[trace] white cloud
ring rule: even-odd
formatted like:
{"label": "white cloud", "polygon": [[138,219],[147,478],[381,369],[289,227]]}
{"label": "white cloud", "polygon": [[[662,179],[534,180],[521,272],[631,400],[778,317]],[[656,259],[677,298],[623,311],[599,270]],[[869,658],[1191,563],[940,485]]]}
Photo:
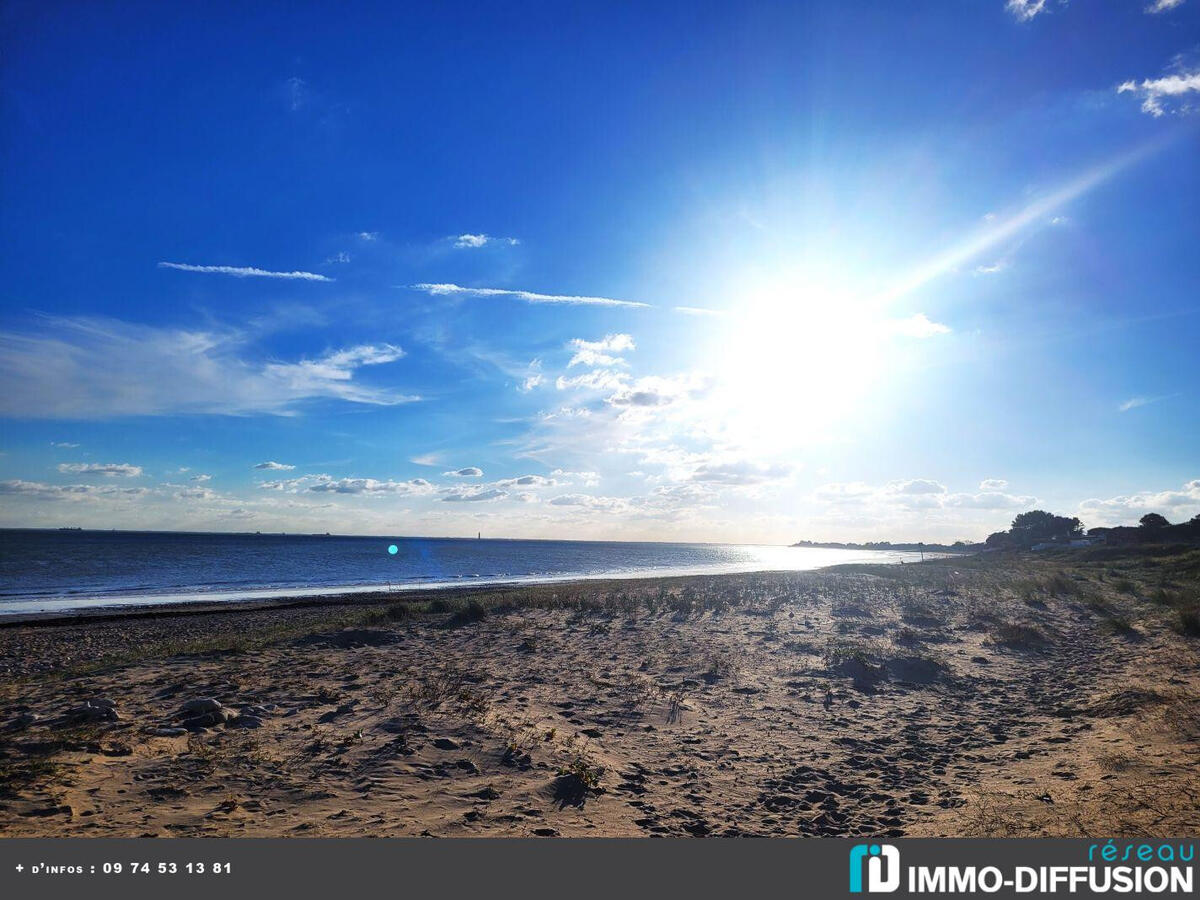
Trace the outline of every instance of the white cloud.
{"label": "white cloud", "polygon": [[1029,21],[1045,10],[1047,0],[1006,0],[1005,9],[1020,21]]}
{"label": "white cloud", "polygon": [[32,482],[16,479],[0,482],[0,494],[25,495],[49,499],[67,499],[78,500],[105,497],[123,497],[140,496],[150,493],[150,489],[144,487],[122,488],[110,485],[55,485],[39,482]]}
{"label": "white cloud", "polygon": [[519,389],[523,392],[528,392],[541,385],[545,382],[545,378],[543,374],[539,373],[535,373],[527,376],[522,381]]}
{"label": "white cloud", "polygon": [[780,480],[789,476],[793,470],[791,466],[778,464],[774,465],[767,465],[746,461],[735,461],[718,463],[705,463],[696,468],[691,477],[691,481],[713,483],[727,485],[751,485]]}
{"label": "white cloud", "polygon": [[1144,9],[1147,14],[1157,14],[1177,8],[1183,4],[1185,0],[1156,0]]}
{"label": "white cloud", "polygon": [[626,382],[627,376],[623,373],[599,369],[593,370],[573,377],[559,376],[555,382],[557,390],[564,390],[581,388],[591,390],[613,390],[623,387]]}
{"label": "white cloud", "polygon": [[398,360],[404,353],[392,344],[361,345],[331,352],[319,358],[291,363],[255,361],[247,357],[251,334],[234,329],[222,331],[163,328],[94,318],[45,318],[42,331],[31,333],[0,332],[0,414],[17,418],[86,419],[183,414],[246,415],[260,413],[291,415],[299,404],[321,398],[371,405],[393,405],[420,399],[355,381],[357,369]]}
{"label": "white cloud", "polygon": [[621,387],[606,399],[607,403],[613,406],[650,408],[667,406],[684,399],[701,396],[711,388],[710,380],[694,374],[672,377],[646,376]]}
{"label": "white cloud", "polygon": [[546,294],[520,290],[489,288],[470,288],[451,283],[421,283],[410,285],[412,289],[419,290],[433,296],[511,297],[531,303],[540,303],[634,307],[649,307],[646,303],[604,297]]}
{"label": "white cloud", "polygon": [[253,466],[254,469],[261,470],[294,470],[296,466],[289,464],[285,464],[271,460],[262,462]]}
{"label": "white cloud", "polygon": [[567,347],[575,351],[568,364],[568,368],[578,365],[584,365],[593,367],[600,366],[622,365],[626,364],[624,359],[612,354],[636,350],[632,335],[620,333],[618,334],[609,334],[597,341],[589,341],[577,338],[570,341]]}
{"label": "white cloud", "polygon": [[979,487],[980,491],[1001,491],[1005,489],[1009,486],[1009,481],[1002,479],[985,479],[980,482]]}
{"label": "white cloud", "polygon": [[442,497],[443,502],[483,502],[501,499],[507,496],[507,492],[499,489],[493,488],[489,489],[480,489],[450,493]]}
{"label": "white cloud", "polygon": [[621,498],[601,497],[579,493],[559,495],[548,501],[550,505],[557,506],[583,507],[590,509],[615,510],[625,508],[629,502]]}
{"label": "white cloud", "polygon": [[417,478],[405,481],[381,480],[355,477],[335,478],[326,474],[317,474],[282,480],[259,482],[258,487],[263,490],[278,491],[290,493],[306,493],[356,495],[427,495],[434,492],[435,486],[426,479]]}
{"label": "white cloud", "polygon": [[496,485],[500,487],[517,487],[536,488],[557,486],[562,483],[553,478],[534,474],[530,474],[497,481]]}
{"label": "white cloud", "polygon": [[974,271],[978,274],[997,274],[1009,267],[1006,260],[999,260],[990,265],[981,265],[976,267]]}
{"label": "white cloud", "polygon": [[334,280],[320,274],[303,271],[296,271],[286,272],[265,270],[253,267],[240,267],[221,265],[197,265],[169,262],[159,262],[157,267],[198,273],[222,274],[240,278],[249,277],[262,277],[278,279],[303,280],[322,282],[330,282]]}
{"label": "white cloud", "polygon": [[1136,494],[1112,497],[1107,499],[1091,498],[1079,503],[1080,513],[1089,524],[1112,525],[1133,525],[1141,515],[1150,512],[1157,512],[1176,522],[1188,519],[1200,512],[1200,478],[1183,483],[1181,490],[1143,491]]}
{"label": "white cloud", "polygon": [[578,480],[586,486],[594,486],[599,484],[600,478],[599,473],[592,471],[569,471],[559,468],[555,468],[550,475],[562,478],[568,478]]}
{"label": "white cloud", "polygon": [[475,234],[465,233],[452,238],[455,247],[461,249],[482,247],[488,244],[503,244],[514,246],[520,243],[519,239],[511,237],[495,237],[485,234]]}
{"label": "white cloud", "polygon": [[65,463],[57,465],[58,471],[63,473],[84,474],[98,474],[110,477],[120,476],[125,477],[140,477],[143,473],[142,467],[124,463],[84,463],[70,464]]}
{"label": "white cloud", "polygon": [[379,236],[379,231],[371,232],[363,231],[358,233],[359,239],[365,242],[374,242],[378,240]]}
{"label": "white cloud", "polygon": [[339,251],[339,252],[330,257],[326,261],[327,264],[346,264],[351,261],[351,257],[346,251]]}
{"label": "white cloud", "polygon": [[1118,86],[1117,93],[1131,93],[1142,98],[1142,111],[1155,117],[1160,117],[1168,112],[1183,113],[1189,112],[1194,108],[1186,100],[1186,95],[1200,91],[1200,71],[1193,72],[1181,72],[1154,79],[1144,79],[1140,84],[1133,80],[1127,81]]}
{"label": "white cloud", "polygon": [[1163,401],[1179,395],[1170,393],[1169,395],[1147,396],[1140,395],[1132,397],[1119,404],[1117,410],[1123,413],[1138,408]]}
{"label": "white cloud", "polygon": [[443,472],[443,476],[456,477],[473,478],[482,477],[483,471],[477,467],[467,467],[459,469]]}
{"label": "white cloud", "polygon": [[410,458],[410,462],[418,465],[427,466],[437,466],[442,464],[442,459],[440,454],[436,453],[428,453],[419,455]]}
{"label": "white cloud", "polygon": [[51,447],[62,448],[77,448],[81,445],[79,443],[69,442],[51,442]]}
{"label": "white cloud", "polygon": [[193,482],[202,483],[210,481],[212,478],[212,474],[196,474],[198,475],[191,476],[189,480]]}
{"label": "white cloud", "polygon": [[932,321],[922,312],[905,319],[893,320],[891,326],[895,333],[903,336],[915,338],[927,338],[937,335],[950,333],[951,329],[946,325]]}
{"label": "white cloud", "polygon": [[894,481],[889,483],[888,490],[896,494],[918,495],[923,494],[945,494],[948,488],[938,482],[927,479],[912,479],[901,481]]}
{"label": "white cloud", "polygon": [[675,306],[672,310],[686,315],[719,317],[726,315],[726,311],[705,308],[686,306]]}

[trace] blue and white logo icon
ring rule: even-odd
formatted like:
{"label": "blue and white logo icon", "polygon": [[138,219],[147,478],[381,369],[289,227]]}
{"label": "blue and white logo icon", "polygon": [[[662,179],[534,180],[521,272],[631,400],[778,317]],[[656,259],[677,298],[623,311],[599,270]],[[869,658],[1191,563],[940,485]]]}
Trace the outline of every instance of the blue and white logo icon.
{"label": "blue and white logo icon", "polygon": [[849,854],[849,891],[854,894],[863,892],[863,873],[866,869],[866,892],[893,892],[898,889],[900,882],[899,850],[894,846],[887,844],[859,844],[852,847]]}

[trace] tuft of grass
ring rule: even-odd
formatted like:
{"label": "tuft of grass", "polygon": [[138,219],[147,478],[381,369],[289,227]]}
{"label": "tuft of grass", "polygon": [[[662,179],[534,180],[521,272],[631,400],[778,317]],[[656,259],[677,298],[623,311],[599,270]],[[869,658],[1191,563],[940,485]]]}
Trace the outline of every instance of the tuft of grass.
{"label": "tuft of grass", "polygon": [[1004,622],[995,629],[995,643],[1006,646],[1017,648],[1026,648],[1039,647],[1045,645],[1048,639],[1044,632],[1035,626],[1016,622]]}

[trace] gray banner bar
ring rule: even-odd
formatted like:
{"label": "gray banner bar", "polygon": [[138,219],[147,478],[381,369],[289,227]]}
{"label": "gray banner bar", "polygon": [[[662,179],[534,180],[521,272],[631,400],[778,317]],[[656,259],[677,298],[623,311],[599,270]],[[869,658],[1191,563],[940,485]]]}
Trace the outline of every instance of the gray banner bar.
{"label": "gray banner bar", "polygon": [[152,897],[157,898],[319,897],[340,900],[352,895],[402,897],[518,896],[531,898],[680,896],[709,897],[786,896],[828,898],[863,896],[1112,896],[1129,897],[1192,896],[1196,891],[1193,839],[1121,839],[1111,840],[900,839],[884,842],[812,839],[739,840],[395,839],[75,839],[0,839],[0,898]]}

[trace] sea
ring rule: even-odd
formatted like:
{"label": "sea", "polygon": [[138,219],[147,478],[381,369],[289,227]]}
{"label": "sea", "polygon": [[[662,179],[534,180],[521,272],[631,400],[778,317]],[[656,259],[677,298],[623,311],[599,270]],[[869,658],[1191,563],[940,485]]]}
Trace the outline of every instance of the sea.
{"label": "sea", "polygon": [[491,584],[768,571],[800,571],[854,562],[893,563],[918,559],[917,553],[723,544],[430,538],[395,536],[348,536],[264,533],[244,534],[71,530],[4,530],[0,530],[0,616],[192,602],[230,602],[327,594]]}

